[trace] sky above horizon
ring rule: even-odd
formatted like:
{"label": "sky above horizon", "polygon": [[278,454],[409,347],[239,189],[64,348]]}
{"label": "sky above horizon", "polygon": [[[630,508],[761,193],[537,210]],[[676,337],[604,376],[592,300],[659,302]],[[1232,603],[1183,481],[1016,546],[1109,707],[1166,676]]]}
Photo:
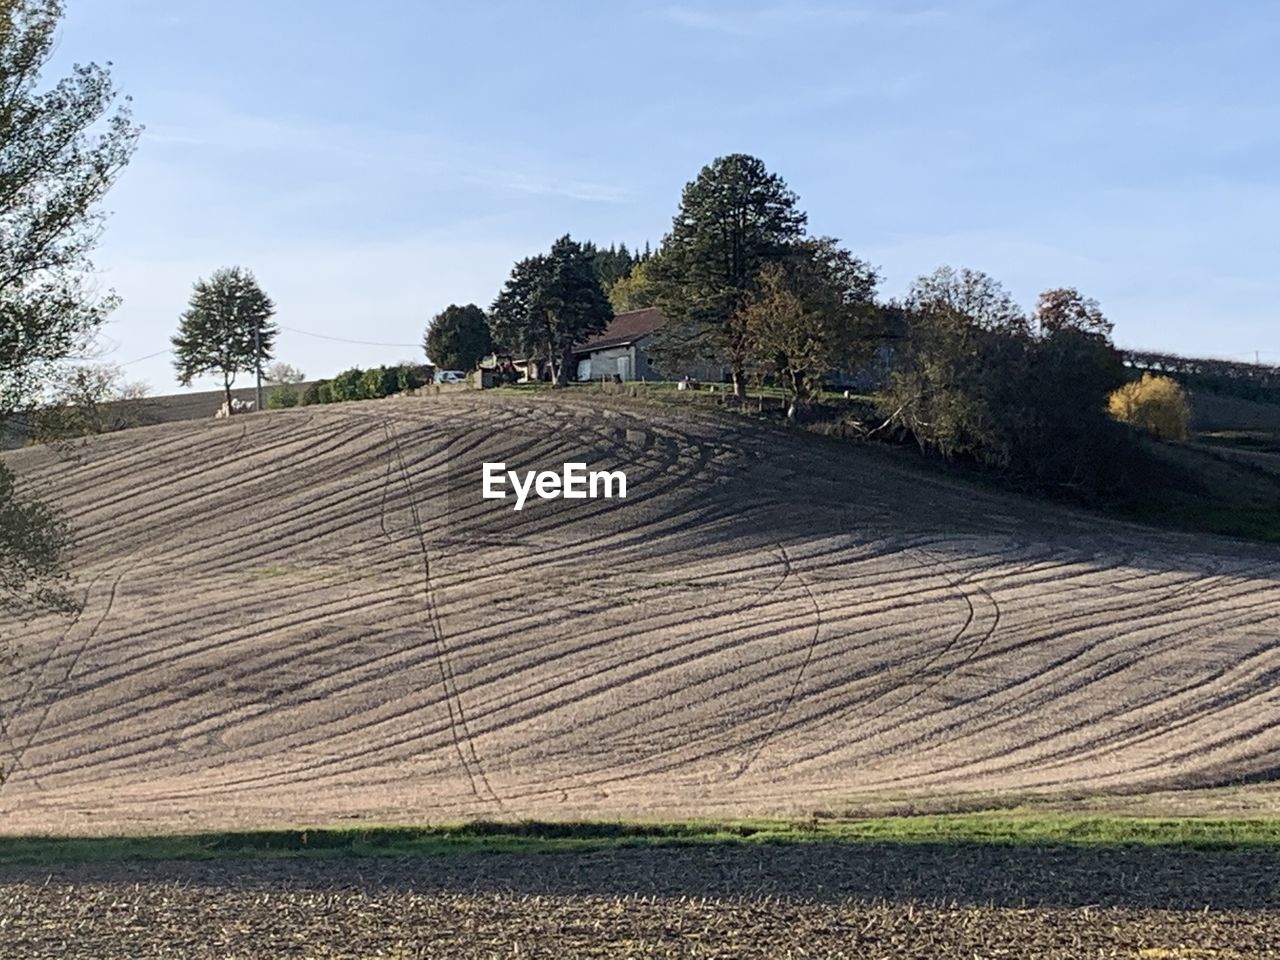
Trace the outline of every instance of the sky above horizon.
{"label": "sky above horizon", "polygon": [[104,332],[110,358],[158,394],[178,391],[167,349],[196,279],[230,264],[251,268],[278,306],[277,357],[321,378],[351,367],[422,359],[421,340],[430,317],[451,303],[491,304],[516,259],[545,250],[556,237],[656,247],[671,224],[683,186],[715,157],[740,151],[758,156],[797,192],[814,234],[834,236],[880,270],[882,296],[901,296],[915,277],[945,264],[982,270],[999,280],[1029,309],[1042,289],[1071,285],[1100,301],[1122,346],[1280,364],[1276,225],[1280,218],[1280,10],[1266,2],[929,2],[425,3],[408,0],[231,0],[218,4],[144,0],[69,0],[50,80],[74,62],[107,61],[145,131],[134,159],[107,199],[112,214],[94,260],[103,281],[124,299]]}

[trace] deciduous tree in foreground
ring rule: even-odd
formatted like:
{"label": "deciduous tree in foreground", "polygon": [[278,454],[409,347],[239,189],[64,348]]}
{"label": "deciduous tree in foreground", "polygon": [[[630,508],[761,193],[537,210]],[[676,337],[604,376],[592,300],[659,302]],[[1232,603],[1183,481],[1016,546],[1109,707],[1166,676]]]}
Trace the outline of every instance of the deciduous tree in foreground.
{"label": "deciduous tree in foreground", "polygon": [[[110,292],[99,294],[84,279],[104,215],[98,205],[132,155],[140,131],[132,124],[127,102],[121,103],[105,68],[92,64],[78,66],[51,86],[41,89],[41,76],[52,56],[63,5],[55,0],[1,0],[0,5],[0,428],[44,402],[48,380],[67,357],[85,350],[116,301]],[[24,613],[48,607],[65,608],[70,601],[58,588],[66,531],[53,512],[19,493],[11,473],[0,465],[0,611]]]}
{"label": "deciduous tree in foreground", "polygon": [[252,273],[237,266],[216,271],[208,280],[196,281],[188,310],[181,316],[179,332],[172,340],[178,381],[188,387],[196,377],[209,374],[221,375],[228,408],[231,404],[231,387],[240,372],[254,372],[258,366],[271,358],[277,329],[270,321],[275,312],[274,304],[258,284]]}

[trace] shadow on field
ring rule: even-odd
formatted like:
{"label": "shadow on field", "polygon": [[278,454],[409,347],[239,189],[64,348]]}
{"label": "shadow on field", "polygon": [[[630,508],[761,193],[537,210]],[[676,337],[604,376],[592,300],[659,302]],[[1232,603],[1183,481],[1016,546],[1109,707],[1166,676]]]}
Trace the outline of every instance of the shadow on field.
{"label": "shadow on field", "polygon": [[172,861],[0,867],[0,884],[62,882],[95,887],[120,884],[198,886],[224,891],[358,890],[373,895],[390,892],[564,896],[756,899],[770,897],[825,902],[853,899],[897,903],[1059,907],[1101,906],[1187,910],[1280,908],[1280,850],[1236,849],[1205,850],[1165,847],[1051,847],[871,842],[673,846],[556,853],[464,853],[415,857],[307,858],[189,862]]}

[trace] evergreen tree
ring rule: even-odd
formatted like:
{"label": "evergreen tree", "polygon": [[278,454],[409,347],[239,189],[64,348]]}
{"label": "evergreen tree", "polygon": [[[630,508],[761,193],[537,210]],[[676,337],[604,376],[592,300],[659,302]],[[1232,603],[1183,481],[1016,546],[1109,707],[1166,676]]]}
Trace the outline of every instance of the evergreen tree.
{"label": "evergreen tree", "polygon": [[591,258],[598,278],[607,292],[613,285],[629,276],[637,261],[626,247],[625,243],[617,246],[611,244],[608,249],[600,249],[588,242],[583,248]]}
{"label": "evergreen tree", "polygon": [[434,317],[424,339],[424,347],[429,360],[441,369],[473,370],[492,350],[492,341],[487,320],[482,309],[472,303],[465,306],[451,305]]}
{"label": "evergreen tree", "polygon": [[556,384],[567,383],[573,345],[604,330],[613,317],[613,312],[597,274],[591,246],[577,243],[566,235],[556,241],[548,254],[527,258],[517,263],[490,311],[490,324],[494,340],[512,352],[530,359],[544,359],[550,365]]}
{"label": "evergreen tree", "polygon": [[748,350],[741,314],[763,264],[782,259],[803,234],[807,216],[797,208],[798,199],[781,178],[768,172],[761,160],[741,153],[719,158],[702,169],[697,178],[685,187],[680,207],[664,243],[655,279],[658,283],[658,302],[667,320],[656,339],[655,354],[661,366],[671,368],[684,361],[699,359],[725,364],[732,370],[736,396],[743,397]]}

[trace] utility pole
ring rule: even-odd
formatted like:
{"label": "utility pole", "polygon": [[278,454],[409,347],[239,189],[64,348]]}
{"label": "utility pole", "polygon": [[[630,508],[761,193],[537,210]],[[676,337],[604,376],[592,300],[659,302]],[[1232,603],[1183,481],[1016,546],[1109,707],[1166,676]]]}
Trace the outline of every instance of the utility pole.
{"label": "utility pole", "polygon": [[262,321],[260,315],[255,322],[255,363],[256,385],[256,402],[255,411],[263,411],[261,356],[260,335]]}

